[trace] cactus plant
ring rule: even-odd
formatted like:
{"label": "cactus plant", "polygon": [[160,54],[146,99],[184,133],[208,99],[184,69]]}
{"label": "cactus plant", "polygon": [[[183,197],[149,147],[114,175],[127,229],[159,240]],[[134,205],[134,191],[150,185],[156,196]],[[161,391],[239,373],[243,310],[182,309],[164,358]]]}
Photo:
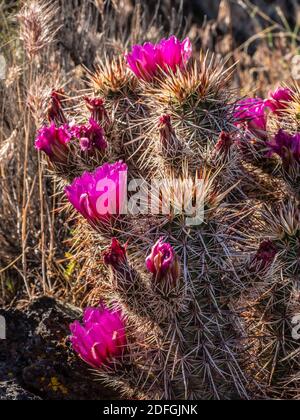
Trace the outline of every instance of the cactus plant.
{"label": "cactus plant", "polygon": [[[292,395],[298,364],[295,342],[290,338],[292,313],[298,308],[299,249],[298,136],[280,132],[273,138],[267,124],[269,111],[274,125],[285,125],[285,115],[291,115],[290,103],[294,98],[290,90],[279,89],[266,100],[249,98],[239,101],[230,87],[230,75],[233,70],[209,54],[193,58],[189,38],[181,42],[175,36],[155,44],[137,45],[126,55],[103,59],[96,71],[89,74],[89,90],[77,105],[65,111],[56,95],[52,95],[48,115],[51,125],[40,129],[35,146],[45,152],[52,174],[61,178],[67,198],[81,216],[76,216],[69,205],[70,217],[76,225],[74,238],[79,258],[91,261],[85,273],[87,282],[91,277],[99,289],[98,297],[109,307],[86,311],[82,328],[78,323],[72,326],[72,342],[75,350],[96,369],[102,379],[121,389],[126,397],[162,399],[244,399],[279,395],[280,384],[284,384],[283,394]],[[275,188],[281,203],[269,205]],[[154,212],[151,204],[162,210],[167,202],[169,210]],[[278,171],[278,163],[275,153],[282,159],[282,169]],[[128,198],[125,189],[127,180],[130,187]],[[293,196],[288,199],[288,190]]]}

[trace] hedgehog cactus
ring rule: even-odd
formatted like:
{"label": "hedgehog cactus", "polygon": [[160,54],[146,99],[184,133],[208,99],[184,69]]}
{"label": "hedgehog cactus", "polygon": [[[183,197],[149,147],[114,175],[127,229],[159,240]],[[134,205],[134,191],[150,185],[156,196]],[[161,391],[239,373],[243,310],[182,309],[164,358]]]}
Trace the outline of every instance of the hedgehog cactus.
{"label": "hedgehog cactus", "polygon": [[[50,127],[41,128],[35,146],[47,153],[52,173],[62,178],[67,199],[82,217],[77,221],[76,243],[82,243],[81,255],[101,257],[104,269],[97,278],[102,294],[97,297],[108,305],[84,313],[84,328],[77,323],[72,326],[72,341],[75,351],[94,368],[103,379],[122,389],[126,397],[161,399],[219,399],[265,397],[271,387],[277,396],[281,378],[287,389],[296,371],[296,357],[288,325],[299,302],[296,291],[299,274],[300,237],[298,191],[287,202],[287,175],[291,187],[299,174],[296,135],[281,134],[273,139],[268,130],[268,109],[283,125],[292,97],[289,91],[278,90],[265,101],[255,98],[236,101],[230,88],[231,70],[208,54],[193,59],[190,40],[180,41],[173,37],[156,44],[135,45],[125,57],[106,58],[90,76],[90,93],[78,106],[63,113],[58,100]],[[281,203],[267,209],[263,205],[268,199],[272,202],[273,188],[280,188]],[[274,152],[282,159],[281,178],[274,161]],[[254,184],[260,193],[255,198],[247,196]],[[168,203],[168,211],[153,211],[153,203],[161,210]],[[264,172],[266,161],[272,174]],[[270,189],[270,198],[264,194],[266,186]],[[85,276],[96,275],[90,269]],[[84,239],[88,234],[89,250]],[[133,199],[139,187],[139,198]],[[129,185],[127,198],[125,183]]]}
{"label": "hedgehog cactus", "polygon": [[269,172],[267,180],[269,191],[273,188],[276,193],[276,198],[270,202],[265,198],[257,214],[258,225],[255,226],[263,239],[258,248],[255,256],[248,267],[248,274],[252,285],[241,295],[240,306],[246,308],[243,314],[245,329],[248,336],[252,338],[252,358],[254,368],[253,372],[260,386],[264,387],[264,397],[288,399],[299,398],[299,392],[297,391],[300,362],[299,355],[299,344],[293,333],[293,318],[300,313],[299,287],[300,271],[299,259],[300,253],[299,240],[300,224],[299,189],[298,185],[299,177],[298,139],[297,126],[297,94],[288,88],[277,88],[264,103],[269,109],[269,113],[266,117],[266,125],[267,129],[264,143],[260,145],[259,152],[268,166],[272,158],[276,158],[273,170]]}

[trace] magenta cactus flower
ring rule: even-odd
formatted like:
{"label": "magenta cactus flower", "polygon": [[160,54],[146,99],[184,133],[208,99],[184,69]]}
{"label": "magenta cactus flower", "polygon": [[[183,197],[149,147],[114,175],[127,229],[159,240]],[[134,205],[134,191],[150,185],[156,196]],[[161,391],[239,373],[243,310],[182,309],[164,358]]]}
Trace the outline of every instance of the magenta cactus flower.
{"label": "magenta cactus flower", "polygon": [[143,45],[135,45],[130,53],[126,55],[126,58],[128,65],[138,78],[148,81],[151,80],[158,75],[159,71],[162,70],[166,72],[171,71],[175,72],[179,68],[184,67],[192,55],[192,46],[188,37],[181,43],[174,35],[168,39],[161,40],[158,44],[146,43]]}
{"label": "magenta cactus flower", "polygon": [[288,107],[288,103],[292,100],[293,96],[293,92],[288,88],[278,87],[274,92],[270,91],[268,99],[265,101],[266,105],[270,108],[272,112],[277,113],[279,113]]}
{"label": "magenta cactus flower", "polygon": [[260,98],[248,98],[239,102],[237,105],[234,116],[236,120],[236,125],[239,126],[244,127],[257,137],[265,139],[266,137],[267,120],[266,111],[267,106],[264,100]]}
{"label": "magenta cactus flower", "polygon": [[290,134],[281,129],[276,135],[273,140],[273,141],[268,144],[269,152],[269,156],[276,154],[281,158],[284,166],[288,170],[289,166],[295,164],[295,163],[300,164],[300,133],[293,135]]}
{"label": "magenta cactus flower", "polygon": [[84,137],[80,139],[80,147],[81,151],[85,152],[89,152],[94,149],[93,148],[90,140],[90,139],[86,137]]}
{"label": "magenta cactus flower", "polygon": [[154,275],[155,279],[159,280],[167,276],[171,276],[172,280],[176,281],[180,276],[180,267],[175,253],[173,248],[170,244],[163,241],[163,238],[160,238],[152,248],[150,255],[146,259],[146,267],[148,271]]}
{"label": "magenta cactus flower", "polygon": [[89,308],[85,309],[83,319],[83,326],[77,321],[70,325],[70,329],[72,334],[70,338],[73,348],[84,361],[94,368],[99,369],[104,366],[108,366],[115,360],[121,357],[127,345],[126,330],[125,322],[120,311],[113,311],[109,309],[102,303],[98,308]]}
{"label": "magenta cactus flower", "polygon": [[69,151],[67,144],[69,143],[72,137],[68,126],[66,125],[59,127],[56,126],[54,122],[49,126],[44,126],[38,131],[37,136],[35,141],[35,145],[36,149],[41,150],[53,161],[61,163],[66,163]]}
{"label": "magenta cactus flower", "polygon": [[82,151],[86,152],[90,152],[96,149],[100,151],[104,151],[107,147],[107,143],[105,139],[104,132],[103,128],[91,117],[87,125],[81,125],[72,127],[72,132],[73,136],[79,138],[80,142],[80,147]]}
{"label": "magenta cactus flower", "polygon": [[164,39],[158,44],[158,48],[161,62],[160,67],[165,71],[170,68],[174,73],[178,67],[183,67],[187,63],[190,58],[192,54],[192,45],[190,39],[188,38],[181,42],[174,36],[171,36],[168,40]]}
{"label": "magenta cactus flower", "polygon": [[75,179],[71,185],[65,188],[65,192],[68,199],[75,208],[92,224],[106,224],[110,221],[117,215],[121,214],[127,200],[126,194],[127,172],[127,165],[121,161],[111,164],[107,163],[100,167],[93,173],[86,172],[80,177]]}

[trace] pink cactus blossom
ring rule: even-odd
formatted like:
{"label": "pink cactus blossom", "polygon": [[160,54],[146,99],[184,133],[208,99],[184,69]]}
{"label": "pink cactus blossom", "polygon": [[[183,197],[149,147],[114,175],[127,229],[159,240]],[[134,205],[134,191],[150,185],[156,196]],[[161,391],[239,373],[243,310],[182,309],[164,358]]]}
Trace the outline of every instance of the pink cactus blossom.
{"label": "pink cactus blossom", "polygon": [[254,135],[260,138],[266,138],[267,121],[266,110],[267,106],[264,100],[260,98],[248,98],[243,100],[238,103],[236,108],[234,117],[235,117],[237,126],[243,126],[247,129]]}
{"label": "pink cactus blossom", "polygon": [[77,321],[70,325],[71,335],[70,340],[74,349],[83,360],[91,366],[98,369],[109,365],[116,359],[121,358],[127,344],[126,329],[125,322],[120,311],[112,311],[102,304],[97,308],[89,308],[85,309],[83,319],[83,326]]}
{"label": "pink cactus blossom", "polygon": [[113,219],[115,215],[119,215],[122,211],[126,202],[127,165],[121,161],[111,164],[107,163],[100,167],[93,173],[86,172],[80,177],[75,179],[71,185],[65,188],[65,192],[69,201],[92,225],[99,224],[106,224]]}
{"label": "pink cactus blossom", "polygon": [[269,92],[269,96],[267,100],[265,102],[267,106],[271,109],[271,111],[278,114],[279,113],[288,107],[288,103],[292,101],[293,97],[293,92],[288,88],[279,87],[273,92]]}
{"label": "pink cactus blossom", "polygon": [[70,142],[72,136],[67,125],[59,127],[56,126],[54,122],[49,126],[44,126],[38,131],[37,136],[35,141],[35,145],[36,149],[41,150],[53,161],[62,163],[66,163],[69,151],[67,144]]}
{"label": "pink cactus blossom", "polygon": [[86,152],[90,152],[96,149],[100,151],[104,151],[107,147],[107,143],[105,139],[104,132],[103,128],[91,117],[87,125],[80,125],[72,127],[72,132],[73,136],[78,138],[80,142],[80,146],[82,151]]}
{"label": "pink cactus blossom", "polygon": [[180,275],[180,269],[177,257],[172,246],[170,244],[163,241],[163,238],[160,238],[152,248],[151,253],[146,259],[146,267],[148,271],[154,275],[155,279],[161,279],[169,275],[175,283]]}
{"label": "pink cactus blossom", "polygon": [[128,65],[138,78],[148,81],[152,80],[154,77],[158,76],[160,69],[166,72],[171,71],[175,72],[178,68],[182,68],[189,60],[192,54],[192,47],[189,38],[187,38],[181,43],[174,35],[168,39],[161,40],[158,44],[146,43],[143,45],[135,45],[130,53],[126,55],[126,58]]}
{"label": "pink cactus blossom", "polygon": [[168,40],[164,39],[158,44],[158,48],[160,55],[160,63],[161,61],[160,67],[166,71],[170,68],[174,73],[178,67],[183,67],[187,63],[190,58],[192,54],[192,46],[189,38],[187,38],[181,43],[175,36],[171,36]]}
{"label": "pink cactus blossom", "polygon": [[290,134],[281,129],[275,136],[273,140],[268,144],[269,152],[269,156],[276,154],[282,159],[283,165],[287,170],[290,165],[296,164],[300,164],[300,133],[293,135]]}

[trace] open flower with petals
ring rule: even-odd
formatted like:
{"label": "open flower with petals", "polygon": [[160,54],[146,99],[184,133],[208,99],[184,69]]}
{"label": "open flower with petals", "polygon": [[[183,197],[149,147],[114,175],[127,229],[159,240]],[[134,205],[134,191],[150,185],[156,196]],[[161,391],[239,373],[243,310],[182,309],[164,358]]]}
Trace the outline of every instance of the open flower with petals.
{"label": "open flower with petals", "polygon": [[128,65],[138,78],[148,81],[159,75],[160,70],[167,72],[170,70],[174,72],[179,68],[183,68],[190,58],[192,54],[192,47],[189,38],[187,38],[181,43],[174,35],[168,39],[163,39],[157,44],[153,44],[148,42],[142,45],[135,45],[130,53],[126,55],[126,58]]}
{"label": "open flower with petals", "polygon": [[163,238],[160,238],[152,248],[150,255],[146,259],[146,267],[149,272],[153,274],[155,279],[159,280],[165,277],[171,278],[172,282],[176,283],[180,276],[180,266],[177,257],[173,248],[170,244],[163,241]]}
{"label": "open flower with petals", "polygon": [[234,116],[236,121],[236,126],[243,126],[248,129],[251,133],[260,138],[266,138],[267,120],[266,110],[267,106],[265,101],[260,98],[248,98],[239,102],[236,107]]}
{"label": "open flower with petals", "polygon": [[91,117],[87,125],[80,125],[72,127],[72,132],[73,136],[79,138],[81,150],[86,152],[90,152],[96,149],[100,151],[104,151],[107,147],[107,142],[106,142],[103,128]]}
{"label": "open flower with petals", "polygon": [[75,179],[71,185],[65,188],[65,192],[69,201],[93,226],[99,224],[106,224],[115,219],[123,210],[127,200],[126,194],[127,188],[127,165],[121,161],[111,164],[107,163],[100,167],[92,173],[86,172],[80,177]]}
{"label": "open flower with petals", "polygon": [[290,134],[281,129],[275,136],[273,140],[268,145],[269,151],[269,155],[277,154],[281,159],[285,168],[288,169],[290,165],[300,164],[300,133],[293,135]]}
{"label": "open flower with petals", "polygon": [[89,308],[85,309],[83,317],[83,326],[77,321],[70,325],[71,335],[70,340],[74,349],[83,360],[91,366],[98,369],[104,366],[108,366],[117,359],[121,357],[127,345],[126,330],[125,321],[120,311],[112,311],[102,304],[97,308]]}
{"label": "open flower with petals", "polygon": [[279,113],[288,107],[288,103],[292,101],[293,97],[293,92],[288,88],[279,87],[273,92],[269,92],[269,96],[267,100],[265,102],[267,106],[271,109],[271,111],[278,114]]}
{"label": "open flower with petals", "polygon": [[58,127],[53,123],[49,126],[44,126],[38,131],[37,136],[35,141],[35,145],[36,149],[41,150],[53,161],[61,163],[66,163],[67,161],[69,150],[67,145],[70,141],[72,137],[68,126],[66,125]]}
{"label": "open flower with petals", "polygon": [[159,51],[160,67],[166,71],[170,68],[174,73],[178,67],[181,68],[188,62],[192,54],[192,46],[189,38],[187,38],[181,42],[174,36],[172,36],[168,39],[161,40],[157,47]]}

